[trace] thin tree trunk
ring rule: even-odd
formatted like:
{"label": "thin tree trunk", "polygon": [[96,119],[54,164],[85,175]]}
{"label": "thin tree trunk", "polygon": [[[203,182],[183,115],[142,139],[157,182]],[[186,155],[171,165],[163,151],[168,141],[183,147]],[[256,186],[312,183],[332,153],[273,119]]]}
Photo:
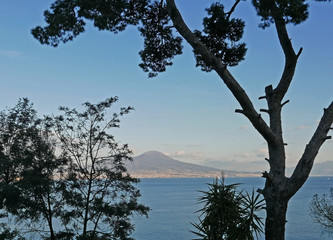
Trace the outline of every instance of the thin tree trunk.
{"label": "thin tree trunk", "polygon": [[52,209],[50,193],[48,192],[47,191],[46,202],[44,199],[42,195],[39,195],[40,200],[42,201],[44,206],[43,209],[43,214],[47,222],[49,228],[50,234],[50,240],[56,240],[55,234],[53,226],[53,221],[52,223],[53,217],[53,213]]}
{"label": "thin tree trunk", "polygon": [[48,222],[50,233],[50,240],[56,240],[56,239],[53,226],[52,219],[52,211],[51,206],[50,197],[48,194],[48,209],[49,215]]}
{"label": "thin tree trunk", "polygon": [[50,232],[50,240],[56,240],[55,234],[53,228],[52,220],[53,219],[49,220],[48,221]]}
{"label": "thin tree trunk", "polygon": [[90,199],[92,191],[93,176],[94,172],[95,163],[93,155],[93,150],[92,141],[93,135],[92,131],[93,127],[93,123],[91,123],[90,128],[89,140],[87,146],[88,151],[87,152],[89,151],[89,158],[87,156],[85,166],[87,169],[88,165],[88,159],[92,160],[91,164],[91,168],[89,174],[89,178],[87,179],[89,182],[87,195],[86,199],[85,210],[83,225],[83,237],[85,237],[87,233],[88,225],[89,212],[90,204]]}
{"label": "thin tree trunk", "polygon": [[92,188],[92,171],[90,174],[90,179],[88,179],[89,183],[87,196],[86,198],[86,202],[84,212],[86,213],[84,213],[83,230],[82,236],[85,237],[87,233],[88,222],[89,212],[90,197]]}

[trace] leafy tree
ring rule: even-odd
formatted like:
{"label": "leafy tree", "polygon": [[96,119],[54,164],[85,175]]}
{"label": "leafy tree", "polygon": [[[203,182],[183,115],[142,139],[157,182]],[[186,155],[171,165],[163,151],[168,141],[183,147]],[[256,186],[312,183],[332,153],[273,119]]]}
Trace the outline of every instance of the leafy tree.
{"label": "leafy tree", "polygon": [[130,234],[134,228],[129,217],[135,213],[142,215],[147,215],[149,208],[137,202],[141,192],[132,184],[138,183],[139,180],[130,176],[125,166],[125,162],[131,160],[131,151],[126,144],[121,146],[115,140],[109,131],[119,126],[119,116],[129,113],[132,107],[121,108],[120,112],[108,115],[109,108],[116,102],[118,98],[109,98],[97,104],[83,103],[84,109],[81,113],[77,110],[61,106],[60,110],[63,114],[55,117],[54,122],[55,133],[60,142],[61,155],[69,160],[69,165],[62,183],[62,200],[66,206],[60,215],[63,224],[66,228],[66,232],[75,233],[79,240],[110,239],[131,239]]}
{"label": "leafy tree", "polygon": [[321,197],[317,195],[319,194],[314,195],[314,196],[310,204],[310,208],[311,214],[318,223],[323,227],[323,231],[329,233],[333,234],[333,188],[330,189],[330,194],[323,194]]}
{"label": "leafy tree", "polygon": [[[51,138],[50,125],[47,124],[47,120],[38,118],[34,109],[28,99],[20,99],[17,105],[13,108],[0,112],[0,207],[3,211],[2,216],[14,215],[17,221],[25,225],[32,231],[47,231],[53,240],[55,233],[53,223],[53,216],[56,211],[61,211],[63,204],[57,200],[57,182],[54,181],[55,175],[66,162],[66,160],[55,156],[55,150],[54,143]],[[7,229],[3,234],[9,231]]]}
{"label": "leafy tree", "polygon": [[210,240],[233,239],[254,239],[254,236],[258,237],[263,231],[263,224],[261,218],[255,213],[263,209],[264,206],[263,199],[259,199],[259,194],[256,195],[252,190],[252,194],[240,192],[237,190],[238,184],[225,185],[223,176],[220,181],[216,180],[213,184],[209,184],[209,191],[201,191],[203,196],[199,198],[199,203],[203,204],[203,208],[197,212],[201,212],[201,216],[199,218],[199,224],[191,224],[198,230],[194,232],[199,238],[197,239]]}
{"label": "leafy tree", "polygon": [[57,0],[51,5],[51,9],[44,12],[46,26],[33,28],[32,33],[41,43],[56,46],[60,43],[70,41],[85,30],[85,21],[91,20],[98,29],[111,31],[115,33],[125,30],[127,25],[137,25],[144,39],[144,48],[140,53],[142,61],[140,65],[151,77],[166,70],[166,66],[172,65],[172,59],[177,55],[182,53],[182,39],[190,44],[193,49],[197,65],[205,71],[215,71],[232,93],[241,106],[236,112],[245,115],[268,144],[269,156],[268,160],[270,168],[269,172],[264,172],[263,176],[266,180],[265,187],[259,190],[263,195],[266,202],[266,212],[265,233],[266,239],[284,239],[287,207],[289,201],[296,192],[303,186],[309,175],[318,152],[323,143],[329,138],[328,133],[331,128],[333,117],[333,102],[327,107],[315,131],[291,176],[287,177],[285,173],[286,158],[282,127],[281,115],[283,106],[288,102],[284,98],[292,81],[296,68],[297,62],[302,52],[302,48],[296,53],[286,27],[289,24],[297,25],[307,20],[309,4],[304,0],[251,0],[252,4],[261,20],[260,28],[275,27],[281,47],[285,57],[285,65],[279,82],[275,88],[271,84],[265,88],[265,96],[259,98],[266,100],[268,108],[260,110],[269,115],[269,123],[264,120],[255,108],[247,93],[229,71],[229,66],[236,66],[244,57],[246,50],[245,44],[240,42],[243,33],[244,21],[230,17],[241,1],[236,0],[230,10],[226,11],[221,3],[213,3],[207,10],[208,16],[203,19],[203,30],[191,31],[184,21],[176,5],[174,0],[163,0],[157,1],[141,0],[137,1],[127,0],[108,1],[104,0]]}
{"label": "leafy tree", "polygon": [[[141,192],[134,186],[139,180],[130,176],[125,166],[125,162],[131,159],[131,152],[127,145],[120,146],[109,131],[113,128],[119,127],[119,117],[129,112],[132,108],[121,108],[120,112],[108,116],[108,110],[118,98],[110,98],[97,104],[84,103],[85,111],[81,112],[65,107],[59,108],[63,115],[52,117],[38,118],[28,99],[22,99],[14,108],[0,112],[0,207],[3,211],[1,217],[14,216],[19,225],[17,229],[25,233],[37,233],[44,239],[54,240],[58,239],[69,240],[74,239],[78,240],[131,239],[130,235],[134,228],[130,221],[130,216],[136,213],[147,216],[149,208],[142,204],[137,203]],[[8,239],[23,239],[17,230],[11,230],[9,226],[4,226],[1,235]]]}

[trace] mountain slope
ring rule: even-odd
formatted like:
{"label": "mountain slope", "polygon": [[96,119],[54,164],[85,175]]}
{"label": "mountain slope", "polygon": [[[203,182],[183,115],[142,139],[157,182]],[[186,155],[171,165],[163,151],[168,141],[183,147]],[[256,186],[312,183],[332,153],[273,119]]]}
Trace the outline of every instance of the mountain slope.
{"label": "mountain slope", "polygon": [[[163,178],[174,177],[174,178],[179,177],[221,177],[221,170],[214,168],[202,166],[194,164],[187,163],[176,160],[159,152],[155,151],[150,151],[133,158],[133,162],[126,165],[129,171],[133,176],[141,178],[152,178],[159,177]],[[224,171],[225,176],[230,177],[249,177],[258,176],[261,174],[255,173],[251,173],[231,171]]]}
{"label": "mountain slope", "polygon": [[319,163],[315,163],[311,172],[311,176],[333,176],[333,161],[327,161],[325,162]]}
{"label": "mountain slope", "polygon": [[[314,163],[313,167],[310,173],[310,176],[314,177],[327,176],[333,176],[333,161],[327,161],[319,163]],[[296,167],[290,167],[286,169],[286,175],[289,176],[292,174],[295,168]]]}

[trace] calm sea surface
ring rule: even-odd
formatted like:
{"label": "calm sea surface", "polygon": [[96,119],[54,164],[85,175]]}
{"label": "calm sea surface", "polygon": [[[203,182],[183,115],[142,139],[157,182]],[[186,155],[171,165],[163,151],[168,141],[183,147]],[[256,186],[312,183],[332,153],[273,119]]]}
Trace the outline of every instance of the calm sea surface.
{"label": "calm sea surface", "polygon": [[[141,201],[152,208],[148,218],[140,217],[136,217],[134,221],[136,228],[133,235],[136,240],[190,240],[196,237],[190,230],[194,230],[190,223],[197,222],[198,216],[195,212],[201,207],[197,204],[197,200],[200,195],[199,190],[207,190],[207,183],[212,183],[214,179],[202,178],[193,178],[189,179],[142,179],[138,186],[142,194]],[[289,203],[287,218],[288,222],[286,226],[286,240],[323,240],[333,239],[333,236],[323,235],[319,225],[313,221],[309,213],[309,204],[314,194],[319,194],[328,193],[329,189],[333,186],[333,178],[325,177],[311,177],[303,187],[292,199]],[[264,184],[264,179],[260,178],[227,178],[225,183],[244,183],[239,187],[245,190],[252,191],[252,189],[262,188]]]}

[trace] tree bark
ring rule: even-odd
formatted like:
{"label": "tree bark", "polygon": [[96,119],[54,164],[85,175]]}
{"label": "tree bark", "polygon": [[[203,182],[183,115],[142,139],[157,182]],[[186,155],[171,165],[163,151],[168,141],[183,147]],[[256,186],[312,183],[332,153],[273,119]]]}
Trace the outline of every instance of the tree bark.
{"label": "tree bark", "polygon": [[285,225],[287,221],[286,217],[288,202],[289,200],[281,196],[279,196],[279,192],[273,189],[277,186],[271,185],[273,186],[266,186],[266,192],[265,196],[266,206],[266,215],[267,213],[265,224],[265,240],[281,240],[285,239]]}
{"label": "tree bark", "polygon": [[286,143],[284,143],[281,119],[281,114],[282,108],[288,101],[282,102],[285,95],[288,90],[294,75],[298,59],[302,51],[302,47],[296,55],[294,50],[286,28],[286,24],[280,11],[274,7],[271,9],[279,41],[285,56],[285,66],[280,80],[275,90],[271,85],[265,88],[265,96],[260,98],[266,98],[268,109],[262,109],[261,111],[268,113],[270,121],[268,125],[261,117],[255,109],[250,99],[243,88],[239,84],[228,70],[226,66],[195,36],[185,23],[175,4],[174,0],[166,0],[169,14],[174,26],[182,37],[191,45],[195,52],[200,54],[206,63],[210,64],[226,85],[240,104],[242,108],[235,111],[241,113],[247,117],[254,127],[263,137],[267,141],[269,153],[269,159],[270,171],[262,173],[266,180],[264,189],[257,190],[262,193],[266,202],[266,209],[265,236],[266,240],[285,240],[285,228],[288,203],[291,198],[303,185],[309,176],[315,158],[322,144],[331,137],[327,136],[333,121],[333,101],[326,110],[312,138],[307,146],[290,179],[285,176],[285,165],[286,161],[285,148]]}

